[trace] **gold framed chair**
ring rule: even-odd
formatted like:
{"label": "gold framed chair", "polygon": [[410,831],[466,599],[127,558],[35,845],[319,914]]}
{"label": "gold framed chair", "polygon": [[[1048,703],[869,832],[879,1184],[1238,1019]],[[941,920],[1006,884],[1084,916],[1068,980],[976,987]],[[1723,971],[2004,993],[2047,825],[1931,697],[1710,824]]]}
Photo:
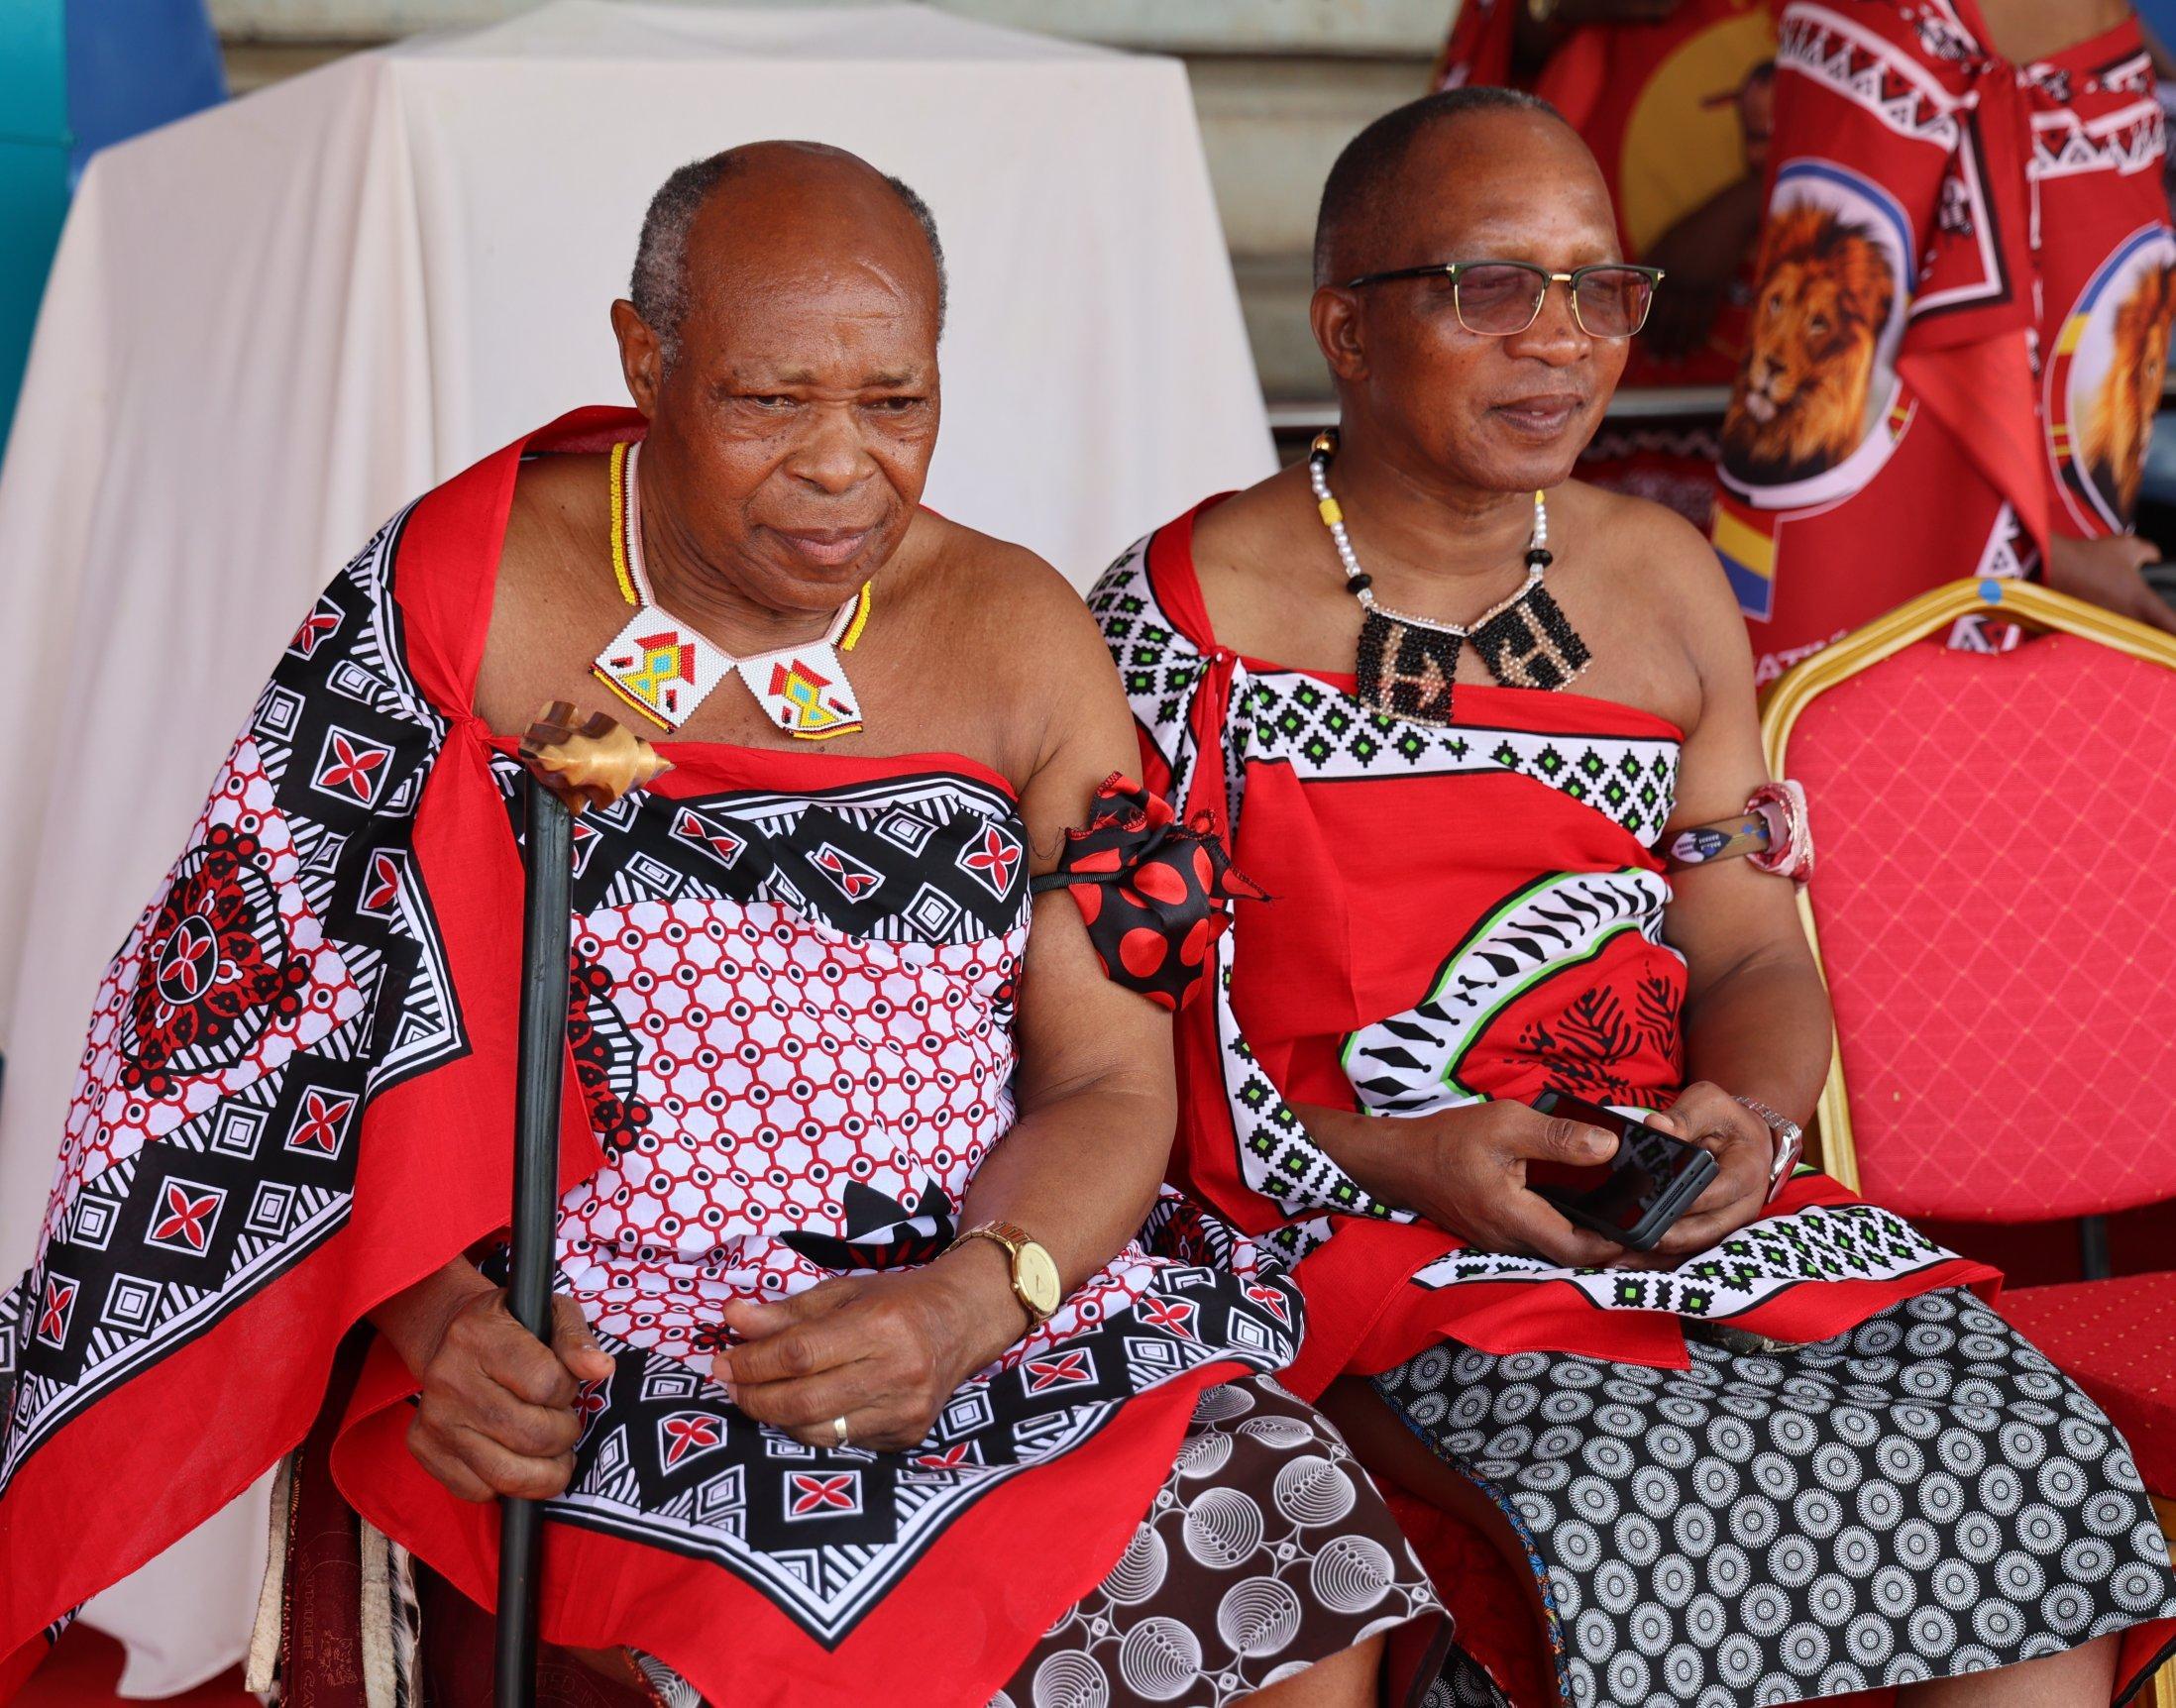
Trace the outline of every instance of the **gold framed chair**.
{"label": "gold framed chair", "polygon": [[[1797,778],[1811,797],[1819,862],[1798,906],[1838,1015],[1831,1065],[1817,1112],[1822,1160],[1834,1177],[1904,1215],[1995,1223],[2086,1219],[2176,1197],[2176,638],[2027,582],[1954,582],[1914,599],[1795,667],[1764,697],[1761,732],[1771,776]],[[2130,1441],[2166,1534],[2176,1538],[2176,1272],[2020,1289],[2002,1298],[2002,1310],[2109,1412]],[[1958,651],[1938,639],[1967,616],[2032,633],[2012,652]],[[2139,1699],[2176,1708],[2176,1662]]]}

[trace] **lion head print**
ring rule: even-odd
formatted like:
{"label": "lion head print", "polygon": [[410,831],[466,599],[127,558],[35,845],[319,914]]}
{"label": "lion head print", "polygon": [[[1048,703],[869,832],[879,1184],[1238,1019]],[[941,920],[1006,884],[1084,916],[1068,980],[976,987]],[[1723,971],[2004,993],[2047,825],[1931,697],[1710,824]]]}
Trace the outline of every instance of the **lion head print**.
{"label": "lion head print", "polygon": [[1754,318],[1723,431],[1723,461],[1729,472],[1752,484],[1778,484],[1818,475],[1847,458],[1862,441],[1880,340],[1894,306],[1897,286],[1889,257],[1868,229],[1819,204],[1802,202],[1773,214],[1766,235]]}
{"label": "lion head print", "polygon": [[2165,265],[2143,268],[2118,310],[2113,325],[2114,349],[2110,365],[2089,405],[2080,446],[2092,481],[2125,521],[2133,513],[2145,452],[2169,358],[2171,311],[2176,308],[2176,267]]}

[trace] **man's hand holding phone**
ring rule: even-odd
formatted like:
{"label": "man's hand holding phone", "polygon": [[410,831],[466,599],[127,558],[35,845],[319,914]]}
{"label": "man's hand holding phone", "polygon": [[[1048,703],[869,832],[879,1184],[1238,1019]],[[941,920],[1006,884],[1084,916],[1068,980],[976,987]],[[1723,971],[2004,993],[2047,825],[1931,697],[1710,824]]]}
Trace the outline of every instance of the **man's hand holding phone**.
{"label": "man's hand holding phone", "polygon": [[1760,1217],[1768,1202],[1770,1168],[1776,1154],[1776,1139],[1760,1118],[1717,1085],[1702,1081],[1686,1087],[1670,1111],[1671,1128],[1715,1156],[1719,1172],[1690,1210],[1653,1249],[1658,1256],[1681,1257],[1708,1248]]}
{"label": "man's hand holding phone", "polygon": [[1538,1257],[1569,1267],[1605,1267],[1625,1263],[1630,1255],[1621,1244],[1571,1223],[1556,1207],[1528,1188],[1528,1168],[1606,1166],[1618,1146],[1615,1135],[1563,1116],[1544,1115],[1521,1103],[1504,1100],[1464,1106],[1435,1116],[1367,1121],[1375,1143],[1362,1165],[1373,1189],[1481,1250]]}

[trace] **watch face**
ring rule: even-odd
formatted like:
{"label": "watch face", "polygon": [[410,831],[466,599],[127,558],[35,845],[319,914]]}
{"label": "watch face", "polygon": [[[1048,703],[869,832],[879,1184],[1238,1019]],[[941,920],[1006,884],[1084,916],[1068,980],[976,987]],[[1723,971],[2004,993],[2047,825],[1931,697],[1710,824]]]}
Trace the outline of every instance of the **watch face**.
{"label": "watch face", "polygon": [[1027,1241],[1019,1245],[1014,1266],[1015,1281],[1025,1299],[1042,1317],[1053,1315],[1062,1301],[1060,1282],[1054,1263],[1045,1249],[1036,1242]]}

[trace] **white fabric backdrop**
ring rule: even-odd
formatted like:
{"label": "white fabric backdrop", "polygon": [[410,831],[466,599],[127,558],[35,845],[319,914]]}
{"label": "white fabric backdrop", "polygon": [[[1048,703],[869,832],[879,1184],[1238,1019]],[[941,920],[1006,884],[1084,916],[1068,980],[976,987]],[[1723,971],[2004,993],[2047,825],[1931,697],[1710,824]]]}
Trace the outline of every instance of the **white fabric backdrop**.
{"label": "white fabric backdrop", "polygon": [[[83,179],[52,275],[0,485],[0,621],[11,665],[0,677],[0,1278],[30,1258],[96,977],[169,860],[266,672],[319,586],[406,497],[572,405],[623,398],[604,311],[623,286],[647,195],[674,165],[720,148],[777,135],[848,147],[915,185],[932,204],[949,257],[953,306],[942,355],[946,412],[928,501],[951,516],[1034,547],[1084,586],[1126,542],[1205,493],[1267,474],[1272,451],[1181,66],[996,29],[917,6],[704,10],[564,0],[509,24],[352,57],[96,157]],[[262,1544],[261,1491],[94,1608],[92,1619],[131,1643],[130,1693],[181,1690],[241,1655]]]}

